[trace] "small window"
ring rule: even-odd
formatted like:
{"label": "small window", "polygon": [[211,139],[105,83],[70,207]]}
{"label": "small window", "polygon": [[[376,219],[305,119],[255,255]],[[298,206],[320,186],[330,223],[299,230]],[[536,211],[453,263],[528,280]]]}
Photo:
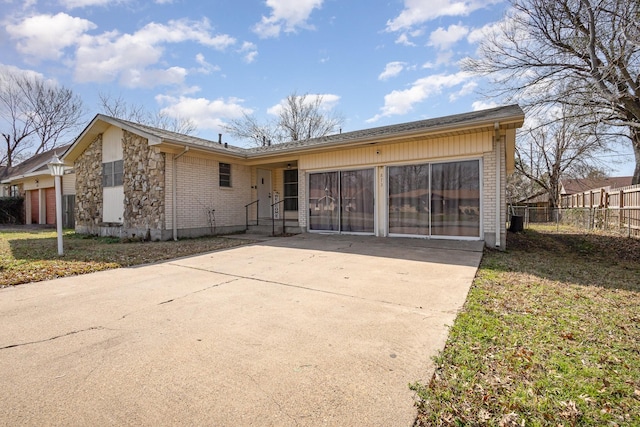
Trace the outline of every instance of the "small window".
{"label": "small window", "polygon": [[219,163],[219,186],[222,187],[231,187],[231,165],[227,163]]}
{"label": "small window", "polygon": [[103,163],[103,170],[102,179],[103,187],[123,186],[123,161],[118,159],[118,161]]}
{"label": "small window", "polygon": [[297,168],[292,170],[284,170],[284,211],[298,211],[298,172]]}

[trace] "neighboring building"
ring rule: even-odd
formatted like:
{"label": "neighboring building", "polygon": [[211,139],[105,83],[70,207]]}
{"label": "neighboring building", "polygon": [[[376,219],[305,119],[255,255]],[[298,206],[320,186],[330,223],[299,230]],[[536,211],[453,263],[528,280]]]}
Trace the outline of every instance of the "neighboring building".
{"label": "neighboring building", "polygon": [[592,178],[576,179],[562,179],[560,182],[560,195],[563,196],[570,195],[603,188],[607,190],[624,187],[632,185],[633,176],[624,176],[622,177]]}
{"label": "neighboring building", "polygon": [[202,139],[146,126],[98,114],[61,158],[76,171],[76,231],[82,233],[125,236],[144,236],[155,240],[244,231],[247,211],[251,217],[270,218],[274,201],[280,201],[277,214],[296,222],[303,232],[348,233],[388,236],[484,240],[488,246],[506,246],[505,176],[513,170],[516,129],[523,125],[524,114],[517,104],[488,110],[339,134],[313,139],[247,149]]}
{"label": "neighboring building", "polygon": [[[25,214],[24,223],[29,224],[46,224],[53,225],[56,221],[56,208],[54,178],[50,173],[47,165],[52,159],[54,154],[59,156],[71,146],[65,145],[36,155],[7,170],[0,181],[3,185],[3,194],[7,196],[24,196],[24,210]],[[67,167],[62,179],[63,209],[63,227],[74,228],[73,206],[75,195],[75,175],[71,167]]]}
{"label": "neighboring building", "polygon": [[517,201],[516,206],[524,206],[542,208],[549,208],[550,204],[549,199],[549,193],[545,190],[538,192],[531,196],[522,199]]}

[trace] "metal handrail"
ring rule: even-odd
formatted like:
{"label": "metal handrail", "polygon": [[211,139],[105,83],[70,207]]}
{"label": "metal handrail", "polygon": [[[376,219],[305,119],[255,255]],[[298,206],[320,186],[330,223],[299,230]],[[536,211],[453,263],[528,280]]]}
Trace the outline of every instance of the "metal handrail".
{"label": "metal handrail", "polygon": [[[284,202],[287,199],[283,199],[277,202],[272,203],[271,205],[272,215],[271,214],[272,220],[272,236],[275,236],[275,211],[274,207],[279,204]],[[285,219],[284,208],[281,213],[282,213],[282,235],[286,234],[285,233]]]}
{"label": "metal handrail", "polygon": [[259,199],[257,199],[245,205],[245,209],[246,227],[245,231],[247,231],[249,226],[249,206],[256,204],[256,225],[259,225]]}

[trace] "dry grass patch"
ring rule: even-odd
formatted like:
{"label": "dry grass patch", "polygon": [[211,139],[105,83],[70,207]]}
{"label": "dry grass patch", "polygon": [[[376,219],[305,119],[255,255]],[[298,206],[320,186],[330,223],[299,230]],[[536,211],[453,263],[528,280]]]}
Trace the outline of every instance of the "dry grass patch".
{"label": "dry grass patch", "polygon": [[429,384],[412,384],[418,395],[419,414],[416,426],[640,426],[640,241],[605,235],[585,234],[566,228],[557,233],[555,226],[530,229],[523,234],[509,235],[508,252],[486,251],[464,308],[453,325],[445,350],[436,358],[436,373]]}
{"label": "dry grass patch", "polygon": [[212,251],[250,243],[250,241],[217,237],[212,237],[162,242],[123,242],[117,238],[102,238],[79,235],[72,232],[65,232],[64,243],[65,256],[61,257],[57,256],[57,247],[56,232],[51,230],[3,229],[0,233],[0,287],[9,286],[110,269],[149,263]]}

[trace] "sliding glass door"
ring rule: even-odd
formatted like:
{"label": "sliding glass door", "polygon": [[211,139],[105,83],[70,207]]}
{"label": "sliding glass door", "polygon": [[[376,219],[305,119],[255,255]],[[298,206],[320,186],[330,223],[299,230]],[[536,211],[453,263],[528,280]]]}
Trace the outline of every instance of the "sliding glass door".
{"label": "sliding glass door", "polygon": [[339,231],[339,191],[338,172],[325,172],[323,173],[315,173],[309,175],[309,226],[310,230],[320,230]]}
{"label": "sliding glass door", "polygon": [[309,174],[309,230],[366,233],[374,233],[374,185],[375,177],[373,168],[364,170],[342,171],[315,173]]}
{"label": "sliding glass door", "polygon": [[398,166],[388,167],[388,225],[390,234],[424,236],[480,237],[480,160],[454,162]]}
{"label": "sliding glass door", "polygon": [[421,235],[429,235],[429,164],[421,165],[397,166],[388,168],[389,190],[389,233],[394,234]]}
{"label": "sliding glass door", "polygon": [[351,232],[374,233],[374,174],[373,169],[366,169],[364,170],[346,171],[340,172],[341,202],[341,231]]}
{"label": "sliding glass door", "polygon": [[455,236],[480,237],[480,178],[478,161],[455,162],[435,164],[431,165],[431,234],[435,236]]}

